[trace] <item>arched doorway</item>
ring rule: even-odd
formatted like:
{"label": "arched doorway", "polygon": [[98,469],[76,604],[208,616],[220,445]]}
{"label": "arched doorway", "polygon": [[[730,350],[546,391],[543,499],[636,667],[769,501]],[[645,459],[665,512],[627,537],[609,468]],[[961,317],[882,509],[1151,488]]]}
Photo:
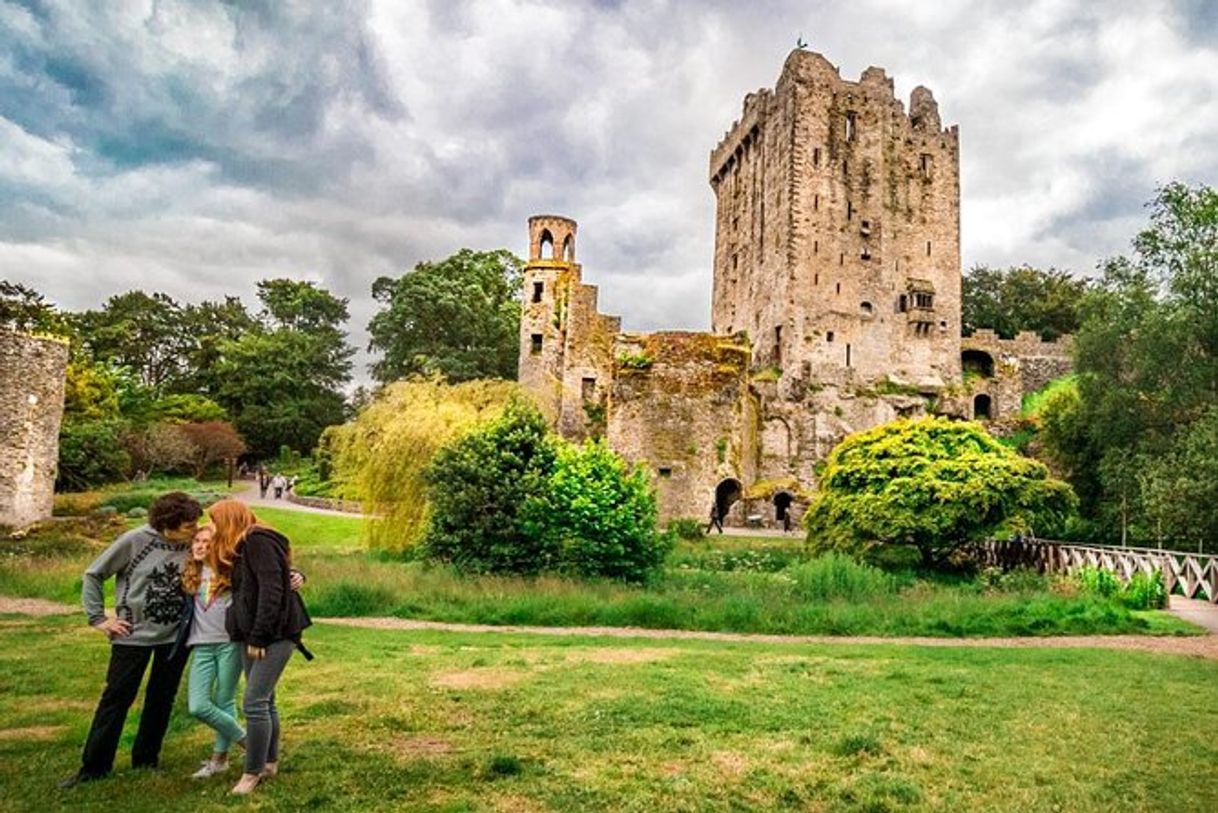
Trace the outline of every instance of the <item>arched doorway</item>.
{"label": "arched doorway", "polygon": [[791,519],[790,508],[793,501],[793,497],[789,492],[781,491],[773,495],[773,503],[775,507],[775,520],[783,527],[784,531],[789,530],[791,525]]}
{"label": "arched doorway", "polygon": [[971,349],[963,351],[961,355],[962,369],[965,374],[971,374],[985,378],[991,378],[994,374],[994,362],[992,357],[984,351]]}
{"label": "arched doorway", "polygon": [[990,396],[983,393],[975,396],[973,404],[973,417],[977,420],[987,420],[991,418],[992,406],[992,400]]}
{"label": "arched doorway", "polygon": [[718,484],[715,491],[715,511],[720,520],[726,517],[732,505],[740,499],[743,493],[741,482],[733,478],[728,478]]}

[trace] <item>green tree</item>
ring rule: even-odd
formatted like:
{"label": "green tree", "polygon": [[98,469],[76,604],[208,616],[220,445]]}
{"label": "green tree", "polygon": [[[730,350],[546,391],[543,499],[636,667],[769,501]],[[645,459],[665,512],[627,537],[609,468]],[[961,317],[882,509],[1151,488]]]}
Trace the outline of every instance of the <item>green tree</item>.
{"label": "green tree", "polygon": [[375,379],[383,383],[414,375],[440,375],[453,382],[484,378],[515,379],[519,347],[521,260],[506,250],[480,252],[464,249],[442,261],[419,263],[413,271],[398,278],[380,277],[372,285],[373,298],[383,305],[369,322],[370,350],[380,351],[384,357],[370,367]]}
{"label": "green tree", "polygon": [[25,285],[0,279],[0,328],[28,333],[42,333],[58,335],[68,335],[70,331],[63,315],[37,291]]}
{"label": "green tree", "polygon": [[261,331],[263,327],[248,311],[240,299],[234,296],[227,296],[221,301],[205,301],[196,305],[184,305],[182,316],[186,332],[193,339],[187,349],[182,378],[173,383],[173,391],[185,394],[202,394],[212,396],[220,390],[217,371],[224,358],[222,350],[225,342],[236,341],[248,334]]}
{"label": "green tree", "polygon": [[169,384],[183,374],[192,339],[185,327],[182,306],[166,294],[134,290],[110,297],[101,309],[85,311],[72,316],[72,323],[89,355],[97,361],[112,363],[132,370],[145,386],[156,389]]}
{"label": "green tree", "polygon": [[1166,494],[1183,502],[1182,515],[1193,517],[1197,528],[1211,524],[1210,514],[1218,515],[1218,503],[1194,500],[1205,488],[1199,484],[1185,488],[1179,478],[1203,477],[1204,468],[1192,467],[1172,472],[1176,487],[1167,488],[1147,471],[1168,475],[1162,461],[1184,454],[1180,444],[1218,399],[1218,224],[1218,192],[1207,186],[1192,188],[1174,182],[1160,190],[1152,202],[1150,224],[1135,237],[1131,256],[1113,258],[1103,263],[1101,280],[1084,298],[1075,346],[1079,401],[1048,412],[1045,422],[1062,431],[1046,432],[1046,449],[1065,467],[1082,499],[1083,514],[1096,523],[1104,541],[1145,542],[1171,531],[1192,539],[1193,530],[1167,522]]}
{"label": "green tree", "polygon": [[634,582],[642,582],[661,565],[670,547],[670,538],[656,532],[657,515],[655,493],[644,469],[630,466],[600,439],[578,446],[562,444],[544,492],[526,505],[525,533],[545,540],[542,549],[554,552],[560,569],[585,577],[602,577]]}
{"label": "green tree", "polygon": [[836,550],[859,554],[876,545],[913,545],[928,565],[941,563],[953,550],[1002,530],[1033,531],[1043,536],[1058,532],[1077,503],[1068,485],[1051,478],[1044,464],[1024,457],[997,442],[978,425],[939,418],[901,420],[849,436],[830,453],[818,493],[805,516],[809,546],[818,551]]}
{"label": "green tree", "polygon": [[261,318],[265,327],[219,343],[216,370],[216,400],[230,412],[252,455],[265,460],[274,457],[284,445],[299,453],[311,453],[325,427],[343,422],[346,413],[342,387],[350,380],[352,348],[347,344],[343,326],[348,316],[347,301],[310,282],[279,279],[260,282],[257,289],[264,308]]}
{"label": "green tree", "polygon": [[557,537],[534,533],[527,520],[525,507],[533,501],[544,499],[559,447],[540,412],[530,404],[519,400],[510,404],[499,418],[439,450],[426,473],[427,494],[432,510],[430,525],[424,540],[424,549],[429,558],[447,562],[472,572],[531,574],[557,568],[560,552]]}
{"label": "green tree", "polygon": [[1090,286],[1088,282],[1056,269],[1041,270],[1030,266],[1011,267],[1004,270],[978,265],[967,271],[962,280],[962,325],[965,336],[985,327],[1006,338],[1013,338],[1019,331],[1033,331],[1050,340],[1077,330],[1080,320],[1078,303]]}

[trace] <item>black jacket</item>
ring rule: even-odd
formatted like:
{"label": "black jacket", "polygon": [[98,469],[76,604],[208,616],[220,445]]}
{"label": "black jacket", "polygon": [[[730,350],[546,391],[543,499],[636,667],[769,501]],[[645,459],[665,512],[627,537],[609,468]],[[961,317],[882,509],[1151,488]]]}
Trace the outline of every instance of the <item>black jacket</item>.
{"label": "black jacket", "polygon": [[257,527],[248,536],[239,549],[232,573],[232,603],[226,615],[226,628],[232,640],[263,647],[280,640],[290,640],[300,645],[300,633],[312,623],[299,594],[290,590],[289,539],[274,530]]}

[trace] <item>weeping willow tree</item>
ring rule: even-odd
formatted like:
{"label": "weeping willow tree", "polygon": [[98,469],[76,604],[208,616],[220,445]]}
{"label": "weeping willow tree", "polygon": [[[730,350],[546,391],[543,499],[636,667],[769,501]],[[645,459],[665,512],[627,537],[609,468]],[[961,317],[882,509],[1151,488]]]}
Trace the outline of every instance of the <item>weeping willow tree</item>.
{"label": "weeping willow tree", "polygon": [[335,492],[363,500],[366,512],[378,517],[368,525],[371,546],[399,553],[419,543],[428,525],[430,512],[423,475],[436,452],[448,442],[497,417],[520,390],[514,382],[480,379],[451,386],[438,380],[411,380],[388,385],[352,422],[328,429],[322,439],[320,451],[329,461]]}

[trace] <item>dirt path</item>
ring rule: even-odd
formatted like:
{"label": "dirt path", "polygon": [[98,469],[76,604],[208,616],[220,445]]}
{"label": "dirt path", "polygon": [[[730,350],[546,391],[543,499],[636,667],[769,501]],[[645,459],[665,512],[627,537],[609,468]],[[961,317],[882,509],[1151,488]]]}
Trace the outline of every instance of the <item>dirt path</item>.
{"label": "dirt path", "polygon": [[240,486],[231,496],[242,501],[253,507],[268,507],[301,512],[325,515],[358,518],[366,516],[362,514],[311,507],[291,502],[286,499],[275,499],[271,497],[260,497],[257,482],[242,481]]}
{"label": "dirt path", "polygon": [[1181,637],[1124,635],[997,638],[876,637],[856,636],[798,636],[639,628],[502,626],[437,622],[390,618],[328,618],[316,620],[322,623],[373,629],[428,630],[459,632],[656,639],[661,640],[697,640],[738,642],[879,645],[898,645],[955,648],[1100,648],[1186,655],[1218,660],[1218,635]]}
{"label": "dirt path", "polygon": [[[366,618],[315,618],[319,623],[373,629],[446,631],[451,632],[575,636],[662,640],[691,640],[829,645],[898,645],[955,648],[1098,648],[1185,655],[1218,660],[1218,634],[1199,636],[1137,636],[1131,635],[998,638],[874,637],[860,636],[798,636],[658,629],[606,627],[558,627],[481,625],[370,617]],[[34,616],[66,615],[79,613],[79,607],[38,599],[19,599],[0,596],[0,614],[18,614]],[[1206,609],[1218,613],[1210,604]]]}

